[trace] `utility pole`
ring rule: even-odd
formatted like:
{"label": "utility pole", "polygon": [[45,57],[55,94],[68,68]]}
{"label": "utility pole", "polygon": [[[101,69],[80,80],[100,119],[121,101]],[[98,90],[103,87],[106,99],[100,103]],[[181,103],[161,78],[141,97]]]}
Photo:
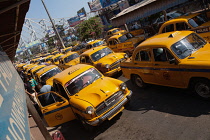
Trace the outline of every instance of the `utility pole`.
{"label": "utility pole", "polygon": [[52,26],[57,36],[61,43],[63,49],[64,47],[65,49],[65,46],[62,39],[61,38],[56,28],[55,27],[55,26],[50,15],[44,2],[44,0],[41,0],[46,11],[52,24]]}

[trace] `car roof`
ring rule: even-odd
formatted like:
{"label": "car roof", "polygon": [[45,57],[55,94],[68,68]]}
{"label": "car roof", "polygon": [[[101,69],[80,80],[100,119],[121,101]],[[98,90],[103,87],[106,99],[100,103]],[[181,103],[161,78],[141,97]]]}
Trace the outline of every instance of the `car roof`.
{"label": "car roof", "polygon": [[[139,49],[139,47],[150,46],[166,46],[170,47],[173,44],[187,36],[192,33],[195,33],[192,31],[172,31],[174,32],[170,32],[159,34],[148,39],[141,43],[138,47]],[[174,37],[169,37],[172,35]]]}
{"label": "car roof", "polygon": [[120,28],[114,28],[109,30],[108,29],[108,33],[110,31],[112,31]]}
{"label": "car roof", "polygon": [[87,45],[91,45],[97,42],[102,41],[104,40],[97,39],[97,40],[92,41],[88,43],[87,44]]}
{"label": "car roof", "polygon": [[186,15],[184,15],[173,19],[182,19],[180,18],[184,19],[188,19],[187,20],[192,18],[198,15],[200,15],[200,13],[195,13]]}
{"label": "car roof", "polygon": [[63,71],[55,75],[54,80],[55,80],[62,84],[63,86],[72,79],[78,75],[82,73],[91,68],[95,68],[93,66],[84,64],[79,64],[75,65],[66,69]]}
{"label": "car roof", "polygon": [[98,47],[95,47],[88,50],[82,53],[81,56],[84,55],[92,54],[102,49],[108,47],[106,46],[102,46]]}
{"label": "car roof", "polygon": [[45,65],[37,65],[37,66],[31,69],[31,72],[35,71],[40,68],[47,66]]}

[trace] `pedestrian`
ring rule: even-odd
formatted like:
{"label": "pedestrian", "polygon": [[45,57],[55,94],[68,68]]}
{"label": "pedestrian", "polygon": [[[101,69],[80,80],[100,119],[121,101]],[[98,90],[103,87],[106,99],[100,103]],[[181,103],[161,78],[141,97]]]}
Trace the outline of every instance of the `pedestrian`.
{"label": "pedestrian", "polygon": [[33,79],[31,75],[29,78],[30,79],[29,81],[31,84],[32,88],[35,92],[39,89],[37,89],[38,82],[37,84],[36,80]]}
{"label": "pedestrian", "polygon": [[25,89],[25,93],[28,94],[29,97],[34,104],[38,103],[37,102],[36,97],[35,98],[36,94],[36,93],[35,89],[34,91],[31,85],[31,82],[29,82],[29,78],[27,76],[24,81],[26,81],[24,83]]}
{"label": "pedestrian", "polygon": [[[46,106],[54,102],[54,101],[51,94],[50,91],[54,91],[54,88],[50,85],[46,85],[46,83],[44,82],[40,82],[38,85],[39,91],[38,95],[43,94],[41,93],[45,93],[47,94],[45,94],[42,96],[41,97],[39,96],[39,101],[41,102],[42,106]],[[50,93],[48,93],[45,92],[49,92]]]}

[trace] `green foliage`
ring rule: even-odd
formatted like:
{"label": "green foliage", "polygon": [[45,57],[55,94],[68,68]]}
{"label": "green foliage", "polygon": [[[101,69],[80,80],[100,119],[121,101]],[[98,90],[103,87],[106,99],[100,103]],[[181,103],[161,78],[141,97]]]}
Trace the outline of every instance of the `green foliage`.
{"label": "green foliage", "polygon": [[77,30],[77,32],[79,37],[83,42],[86,39],[91,38],[95,38],[93,39],[99,38],[103,30],[103,26],[99,17],[93,17],[89,19],[82,22],[79,26]]}

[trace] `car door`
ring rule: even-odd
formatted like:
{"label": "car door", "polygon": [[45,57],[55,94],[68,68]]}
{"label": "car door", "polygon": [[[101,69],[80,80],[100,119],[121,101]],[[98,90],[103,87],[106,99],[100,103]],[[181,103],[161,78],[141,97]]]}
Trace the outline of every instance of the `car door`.
{"label": "car door", "polygon": [[152,68],[153,66],[151,58],[151,54],[149,49],[145,49],[141,50],[141,49],[137,51],[136,52],[134,55],[135,56],[134,61],[134,67],[136,68],[137,74],[141,77],[144,82],[149,83],[154,83],[154,79],[153,68]]}
{"label": "car door", "polygon": [[59,125],[69,121],[75,118],[71,108],[70,107],[68,100],[63,97],[55,92],[51,91],[49,92],[48,92],[37,95],[37,99],[39,107],[42,113],[44,118],[48,125],[49,126],[51,127]]}
{"label": "car door", "polygon": [[[153,60],[154,58],[153,65],[154,71],[155,83],[159,85],[169,86],[176,87],[182,87],[184,83],[183,82],[183,77],[181,74],[183,73],[181,73],[179,65],[176,63],[174,62],[176,61],[174,56],[170,53],[170,51],[163,47],[157,47],[159,48],[154,48],[152,49],[153,55]],[[174,63],[171,63],[172,59]]]}

